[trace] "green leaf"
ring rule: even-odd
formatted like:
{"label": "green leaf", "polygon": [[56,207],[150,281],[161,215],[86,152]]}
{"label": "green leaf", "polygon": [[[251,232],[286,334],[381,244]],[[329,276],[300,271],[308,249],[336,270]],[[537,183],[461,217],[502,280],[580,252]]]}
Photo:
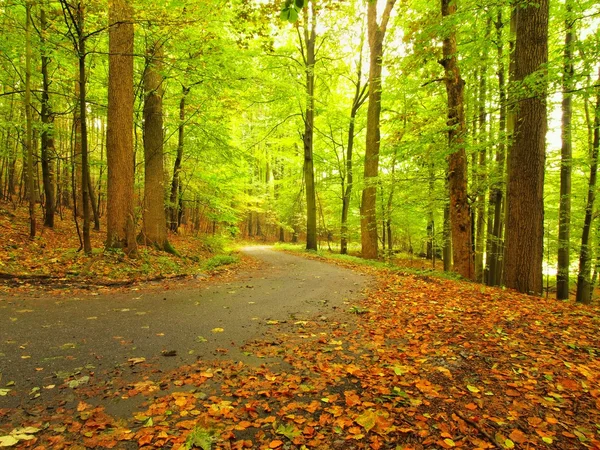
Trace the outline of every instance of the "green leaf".
{"label": "green leaf", "polygon": [[279,425],[276,430],[276,433],[279,434],[283,435],[289,439],[291,441],[292,441],[298,436],[302,434],[302,432],[301,431],[296,429],[292,423],[284,425]]}
{"label": "green leaf", "polygon": [[298,19],[298,12],[293,6],[291,9],[290,7],[288,21],[291,23],[295,23]]}
{"label": "green leaf", "polygon": [[367,410],[361,415],[357,417],[355,421],[364,428],[367,432],[369,431],[375,426],[376,422],[376,417],[375,413],[371,410]]}
{"label": "green leaf", "polygon": [[300,11],[304,6],[304,0],[295,0],[295,5]]}

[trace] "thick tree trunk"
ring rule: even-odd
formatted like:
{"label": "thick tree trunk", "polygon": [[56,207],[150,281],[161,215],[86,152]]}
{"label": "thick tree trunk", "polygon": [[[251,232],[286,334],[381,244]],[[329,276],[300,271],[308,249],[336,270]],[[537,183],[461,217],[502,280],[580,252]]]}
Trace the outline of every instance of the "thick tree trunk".
{"label": "thick tree trunk", "polygon": [[543,72],[548,59],[548,19],[549,9],[548,0],[540,0],[539,4],[520,4],[516,6],[516,24],[515,67],[514,78],[524,89],[532,83],[522,84],[524,80],[534,74],[539,74],[540,82],[535,85],[535,90],[529,89],[516,105],[514,138],[508,163],[507,216],[507,238],[505,272],[506,286],[524,293],[541,294],[543,289],[542,265],[543,259],[543,221],[544,217],[543,190],[545,162],[545,140],[547,128],[546,95],[546,76]]}
{"label": "thick tree trunk", "polygon": [[147,52],[147,65],[144,74],[145,101],[144,106],[144,158],[145,164],[143,221],[142,238],[146,245],[151,245],[160,250],[174,252],[167,239],[167,228],[164,204],[165,190],[164,186],[163,147],[164,138],[163,133],[163,79],[161,73],[161,60],[163,51],[159,44],[155,43]]}
{"label": "thick tree trunk", "polygon": [[108,97],[107,150],[108,179],[107,184],[107,240],[106,245],[107,249],[122,248],[132,257],[138,252],[135,237],[134,210],[134,169],[133,146],[133,105],[134,101],[133,84],[133,42],[134,38],[133,13],[129,0],[110,0],[109,5],[109,64]]}
{"label": "thick tree trunk", "polygon": [[[597,169],[598,165],[598,157],[600,149],[600,88],[596,87],[597,94],[594,118],[594,130],[591,155],[591,162],[588,192],[581,243],[579,263],[579,271],[577,279],[576,301],[582,303],[587,304],[591,303],[592,297],[592,286],[590,282],[590,274],[592,262],[592,253],[590,250],[590,235],[593,218],[594,207],[596,192]],[[600,86],[600,70],[598,81]]]}
{"label": "thick tree trunk", "polygon": [[364,187],[362,192],[361,209],[361,233],[362,257],[370,259],[376,259],[378,255],[377,216],[377,189],[380,142],[380,122],[382,81],[381,83],[383,48],[383,43],[388,22],[395,0],[388,0],[379,25],[377,18],[377,2],[373,1],[369,2],[367,16],[368,39],[370,51],[369,64],[369,88],[367,118],[366,143],[364,169]]}
{"label": "thick tree trunk", "polygon": [[41,58],[42,86],[42,95],[41,118],[43,126],[41,133],[41,162],[45,203],[44,226],[54,228],[55,202],[54,163],[54,141],[53,124],[54,118],[49,101],[49,84],[48,67],[50,60],[45,46],[48,27],[45,10],[42,6],[40,13],[40,37],[42,45]]}
{"label": "thick tree trunk", "polygon": [[559,218],[558,243],[557,274],[557,286],[556,299],[561,300],[569,299],[570,232],[571,212],[571,188],[572,154],[571,122],[572,112],[571,90],[573,89],[573,75],[574,69],[572,60],[575,41],[574,21],[571,16],[572,10],[572,0],[566,0],[566,12],[567,16],[565,22],[566,29],[563,62],[562,95],[562,120],[561,137],[562,141],[561,156],[560,189]]}
{"label": "thick tree trunk", "polygon": [[[450,203],[450,218],[452,241],[454,271],[466,278],[471,280],[474,276],[472,249],[471,222],[467,194],[467,162],[465,150],[465,138],[466,130],[464,110],[464,82],[461,77],[458,65],[456,36],[454,31],[444,38],[443,45],[443,58],[441,63],[445,70],[445,82],[448,99],[448,137],[451,153],[448,158],[448,180]],[[442,0],[442,17],[451,17],[456,11],[456,4],[450,0]]]}
{"label": "thick tree trunk", "polygon": [[29,209],[30,233],[30,238],[34,238],[36,234],[35,201],[34,175],[33,154],[32,122],[31,87],[31,61],[32,57],[31,53],[31,13],[32,5],[30,1],[26,1],[26,53],[25,57],[26,61],[25,80],[25,101],[26,123],[26,135],[25,139],[26,153],[27,188]]}

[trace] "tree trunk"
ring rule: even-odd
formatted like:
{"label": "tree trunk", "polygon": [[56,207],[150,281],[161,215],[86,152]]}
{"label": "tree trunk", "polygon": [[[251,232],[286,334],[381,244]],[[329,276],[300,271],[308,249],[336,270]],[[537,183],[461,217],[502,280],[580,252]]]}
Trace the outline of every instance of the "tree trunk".
{"label": "tree trunk", "polygon": [[155,43],[147,51],[146,68],[144,75],[145,100],[144,105],[144,129],[143,133],[145,170],[144,185],[144,201],[142,239],[147,245],[151,245],[160,250],[174,252],[167,239],[167,228],[164,204],[165,191],[164,187],[163,146],[164,139],[163,132],[163,78],[161,74],[161,60],[163,52],[159,43]]}
{"label": "tree trunk", "polygon": [[503,235],[504,199],[503,193],[504,189],[504,175],[506,140],[506,99],[504,51],[502,35],[503,26],[502,9],[500,6],[497,13],[496,28],[497,58],[498,69],[497,73],[499,97],[499,122],[498,131],[499,137],[495,160],[496,164],[490,195],[490,209],[493,210],[492,229],[488,246],[488,264],[489,268],[487,284],[491,286],[498,286],[501,282],[501,277],[503,245],[502,240]]}
{"label": "tree trunk", "polygon": [[515,66],[514,79],[524,87],[532,84],[521,84],[524,80],[537,72],[540,76],[540,81],[523,96],[516,107],[514,137],[508,162],[507,217],[507,237],[505,275],[506,286],[524,293],[541,294],[543,289],[542,263],[543,259],[543,221],[544,217],[543,192],[545,161],[545,139],[547,128],[546,95],[546,76],[543,72],[548,59],[548,19],[549,9],[548,0],[540,0],[539,5],[525,4],[516,6],[516,23]]}
{"label": "tree trunk", "polygon": [[45,9],[42,7],[40,13],[40,37],[42,46],[41,57],[42,87],[42,94],[41,117],[43,127],[41,133],[41,161],[45,202],[44,226],[54,228],[55,202],[54,163],[54,155],[55,151],[54,147],[53,126],[54,117],[49,102],[49,86],[48,67],[50,60],[48,53],[45,47],[48,28]]}
{"label": "tree trunk", "polygon": [[182,85],[182,96],[179,103],[179,115],[178,138],[177,154],[175,159],[169,199],[169,224],[172,232],[177,232],[179,225],[179,217],[178,204],[180,184],[180,178],[181,164],[183,156],[184,144],[184,128],[185,114],[186,98],[190,89]]}
{"label": "tree trunk", "polygon": [[[465,138],[466,130],[464,110],[464,82],[461,78],[458,64],[456,34],[452,30],[443,40],[443,58],[441,63],[445,70],[445,82],[448,99],[448,139],[451,152],[448,158],[448,180],[450,203],[450,221],[451,227],[454,271],[468,279],[473,279],[474,273],[472,251],[471,220],[467,195],[467,162],[465,150]],[[450,0],[442,0],[442,17],[451,17],[456,11],[456,4]]]}
{"label": "tree trunk", "polygon": [[355,93],[350,114],[350,121],[348,129],[348,139],[345,159],[346,169],[346,186],[342,193],[342,212],[341,221],[340,254],[347,254],[348,238],[348,228],[347,221],[354,181],[353,172],[353,154],[355,131],[355,119],[358,111],[365,101],[367,97],[367,92],[368,84],[361,85],[362,71],[362,59],[364,40],[364,35],[361,33],[361,40],[359,56],[357,67],[357,76],[355,86]]}
{"label": "tree trunk", "polygon": [[380,121],[382,84],[381,80],[383,51],[383,43],[388,22],[395,0],[388,0],[379,25],[377,21],[377,2],[373,1],[368,3],[367,25],[368,31],[368,39],[370,51],[369,64],[369,88],[367,118],[366,143],[364,169],[364,185],[361,202],[361,234],[362,256],[369,259],[376,259],[378,254],[377,219],[376,213],[377,205],[377,188],[380,144]]}
{"label": "tree trunk", "polygon": [[86,254],[91,254],[92,250],[90,236],[90,220],[89,173],[88,150],[87,122],[86,77],[86,37],[84,33],[84,4],[80,2],[77,9],[78,35],[79,86],[79,114],[81,122],[81,185],[82,197],[83,219],[82,236],[83,234],[83,249]]}
{"label": "tree trunk", "polygon": [[133,82],[133,42],[134,38],[133,13],[129,0],[112,0],[109,4],[109,62],[108,95],[107,152],[108,179],[107,184],[107,236],[106,249],[122,248],[132,257],[137,253],[134,224],[134,169],[133,146],[133,105],[134,101]]}
{"label": "tree trunk", "polygon": [[[600,88],[596,87],[596,104],[594,118],[594,132],[592,145],[590,175],[586,208],[582,233],[579,264],[579,271],[577,281],[576,301],[582,303],[587,304],[591,303],[592,297],[592,287],[590,281],[590,275],[592,260],[592,255],[590,249],[590,234],[593,218],[594,207],[596,191],[596,185],[598,161],[598,156],[600,148]],[[598,79],[600,84],[600,69]]]}
{"label": "tree trunk", "polygon": [[26,135],[25,139],[26,153],[26,162],[27,184],[29,212],[30,228],[30,238],[34,238],[36,234],[35,201],[34,175],[33,156],[32,120],[31,87],[31,61],[32,57],[31,53],[31,13],[32,5],[30,1],[26,1],[26,53],[25,57],[26,61],[25,80],[25,102],[26,124]]}
{"label": "tree trunk", "polygon": [[560,189],[558,247],[557,270],[557,289],[556,296],[557,300],[569,300],[570,236],[571,206],[572,136],[571,129],[572,105],[571,92],[573,88],[573,77],[574,69],[572,60],[576,37],[572,15],[572,0],[566,0],[565,40],[563,61],[562,96],[562,118],[561,137],[562,141],[561,154]]}
{"label": "tree trunk", "polygon": [[444,208],[443,240],[443,270],[446,272],[450,271],[452,266],[452,247],[451,230],[450,217],[449,204],[446,204]]}
{"label": "tree trunk", "polygon": [[304,47],[306,51],[304,55],[306,75],[306,108],[304,122],[305,127],[303,135],[304,157],[304,164],[303,168],[306,187],[307,227],[306,246],[306,250],[317,250],[317,212],[314,173],[313,148],[314,120],[314,91],[315,77],[314,73],[315,63],[316,19],[315,2],[311,0],[305,10]]}
{"label": "tree trunk", "polygon": [[[477,192],[475,246],[475,280],[480,283],[484,282],[485,269],[484,262],[485,247],[486,241],[485,237],[486,213],[486,201],[487,185],[486,181],[488,177],[487,162],[487,148],[486,144],[487,136],[486,131],[487,115],[486,111],[487,89],[487,54],[485,48],[484,53],[481,57],[481,64],[482,64],[479,83],[478,116],[478,134],[477,139],[479,146],[477,156],[478,156],[477,167]],[[491,18],[488,17],[485,34],[485,40],[488,41],[491,33]]]}

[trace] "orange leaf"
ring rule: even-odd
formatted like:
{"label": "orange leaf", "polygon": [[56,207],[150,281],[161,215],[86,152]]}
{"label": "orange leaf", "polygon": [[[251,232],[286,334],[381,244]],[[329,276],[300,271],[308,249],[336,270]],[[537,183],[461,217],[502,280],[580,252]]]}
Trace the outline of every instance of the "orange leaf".
{"label": "orange leaf", "polygon": [[468,403],[470,404],[465,405],[466,408],[470,410],[473,410],[477,409],[477,405],[473,403]]}
{"label": "orange leaf", "polygon": [[141,446],[148,444],[153,440],[154,436],[153,434],[149,434],[142,436],[138,441],[138,445]]}
{"label": "orange leaf", "polygon": [[517,429],[515,429],[510,433],[509,437],[511,440],[519,444],[524,444],[527,440],[527,438],[525,434],[521,431]]}
{"label": "orange leaf", "polygon": [[269,448],[274,449],[279,447],[283,445],[283,441],[279,440],[274,440],[270,442],[269,447]]}

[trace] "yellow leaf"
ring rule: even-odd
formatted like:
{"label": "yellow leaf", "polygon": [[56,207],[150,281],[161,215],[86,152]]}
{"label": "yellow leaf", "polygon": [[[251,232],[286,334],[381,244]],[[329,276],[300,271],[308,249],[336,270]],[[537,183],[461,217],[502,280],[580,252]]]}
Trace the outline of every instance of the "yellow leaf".
{"label": "yellow leaf", "polygon": [[471,385],[467,385],[467,389],[471,392],[475,393],[479,393],[481,391],[476,387]]}
{"label": "yellow leaf", "polygon": [[367,432],[371,430],[375,425],[376,423],[376,417],[375,413],[371,410],[367,410],[355,419],[356,423],[362,426]]}
{"label": "yellow leaf", "polygon": [[218,328],[213,328],[211,331],[214,333],[219,333],[224,332],[224,329],[222,328],[216,327]]}

